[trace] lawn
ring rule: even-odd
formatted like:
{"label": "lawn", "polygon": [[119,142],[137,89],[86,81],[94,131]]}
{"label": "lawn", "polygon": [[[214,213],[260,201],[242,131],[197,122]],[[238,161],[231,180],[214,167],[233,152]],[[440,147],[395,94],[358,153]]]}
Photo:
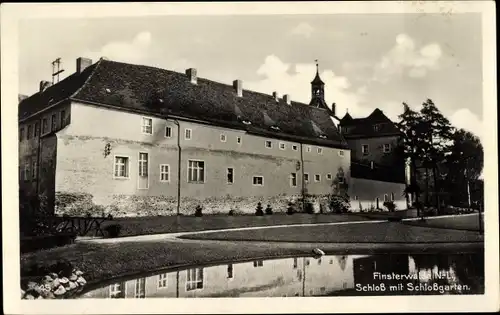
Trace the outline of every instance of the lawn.
{"label": "lawn", "polygon": [[[451,229],[470,231],[479,231],[479,219],[477,214],[475,215],[464,215],[451,217],[427,219],[423,221],[404,221],[404,224],[415,226],[432,227],[434,228]],[[483,226],[484,229],[484,222],[482,222]]]}
{"label": "lawn", "polygon": [[263,216],[247,215],[238,215],[234,216],[224,215],[209,215],[201,217],[187,216],[168,216],[148,217],[126,218],[117,218],[102,225],[104,227],[113,224],[120,224],[122,227],[120,236],[129,236],[198,231],[247,227],[252,226],[256,227],[261,226],[324,223],[354,221],[362,221],[369,220],[369,218],[352,214],[310,214],[298,213],[293,215],[277,214]]}
{"label": "lawn", "polygon": [[328,243],[424,243],[447,242],[475,242],[482,241],[483,237],[476,232],[437,229],[433,228],[407,225],[387,222],[388,223],[369,223],[338,225],[301,226],[293,227],[282,227],[263,229],[236,231],[226,231],[196,234],[181,236],[181,238],[192,239],[229,240],[238,241],[272,241],[303,242]]}

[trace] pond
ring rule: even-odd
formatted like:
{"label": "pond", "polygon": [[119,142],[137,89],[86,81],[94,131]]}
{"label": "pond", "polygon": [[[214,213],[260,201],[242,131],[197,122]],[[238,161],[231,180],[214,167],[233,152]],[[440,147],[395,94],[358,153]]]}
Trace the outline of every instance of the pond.
{"label": "pond", "polygon": [[361,255],[327,255],[319,257],[299,257],[259,260],[200,266],[157,272],[133,278],[104,282],[82,294],[79,298],[162,298],[219,297],[288,297],[384,295],[416,295],[429,294],[433,295],[454,294],[484,294],[484,253],[475,253],[441,254],[395,254]]}

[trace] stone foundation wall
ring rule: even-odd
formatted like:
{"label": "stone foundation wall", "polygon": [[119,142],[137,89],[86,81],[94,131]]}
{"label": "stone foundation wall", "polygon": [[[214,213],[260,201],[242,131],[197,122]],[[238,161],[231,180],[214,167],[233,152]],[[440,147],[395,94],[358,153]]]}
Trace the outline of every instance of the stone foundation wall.
{"label": "stone foundation wall", "polygon": [[[177,214],[177,201],[176,197],[162,196],[114,195],[107,197],[108,203],[99,203],[91,194],[83,193],[56,192],[55,215],[85,216],[89,214],[93,216],[98,216],[111,214],[115,217],[146,216],[165,216]],[[286,212],[288,207],[288,203],[292,202],[296,211],[301,213],[302,209],[302,199],[300,195],[278,195],[271,197],[237,197],[233,196],[217,197],[211,197],[203,199],[199,199],[186,197],[181,197],[180,210],[180,214],[185,215],[193,215],[197,205],[203,206],[203,214],[227,214],[231,209],[237,214],[254,214],[259,201],[265,210],[268,204],[272,207],[273,212]],[[321,207],[325,213],[329,211],[328,207],[327,196],[310,196],[305,199],[312,203],[315,212],[320,212]]]}

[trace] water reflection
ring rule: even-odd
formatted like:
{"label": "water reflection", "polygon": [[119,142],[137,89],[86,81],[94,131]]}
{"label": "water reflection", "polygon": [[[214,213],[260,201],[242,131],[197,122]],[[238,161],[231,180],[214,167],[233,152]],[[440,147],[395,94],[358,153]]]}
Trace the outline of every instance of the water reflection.
{"label": "water reflection", "polygon": [[191,297],[271,297],[361,295],[452,294],[484,294],[484,254],[474,253],[472,254],[453,254],[449,255],[423,254],[408,255],[403,254],[369,255],[338,255],[324,256],[320,258],[308,257],[261,260],[225,264],[214,266],[198,267],[152,274],[139,278],[108,284],[84,294],[81,298],[139,298],[172,297],[184,298]]}

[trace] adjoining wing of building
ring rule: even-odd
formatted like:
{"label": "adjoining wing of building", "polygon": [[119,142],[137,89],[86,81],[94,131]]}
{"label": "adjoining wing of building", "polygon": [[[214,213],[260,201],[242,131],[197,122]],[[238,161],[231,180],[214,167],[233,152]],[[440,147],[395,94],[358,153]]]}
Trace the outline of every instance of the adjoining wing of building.
{"label": "adjoining wing of building", "polygon": [[77,58],[77,72],[53,85],[42,80],[39,91],[31,97],[19,97],[19,150],[20,186],[23,198],[40,196],[42,211],[52,214],[92,214],[111,213],[116,216],[192,214],[197,205],[202,205],[205,213],[226,213],[230,211],[253,213],[258,202],[271,205],[274,211],[285,211],[288,203],[300,200],[305,195],[318,206],[327,207],[326,198],[338,182],[347,184],[353,211],[374,207],[382,208],[383,200],[394,200],[400,209],[406,207],[403,191],[405,186],[404,165],[393,159],[393,150],[399,135],[392,122],[378,108],[366,119],[353,119],[347,114],[336,127],[335,105],[330,110],[324,100],[324,85],[318,73],[311,83],[311,101],[309,105],[292,101],[288,95],[279,98],[277,94],[268,95],[243,89],[243,81],[235,80],[232,86],[197,77],[196,68],[181,73],[145,66],[128,64],[101,59],[95,63],[85,58]]}

